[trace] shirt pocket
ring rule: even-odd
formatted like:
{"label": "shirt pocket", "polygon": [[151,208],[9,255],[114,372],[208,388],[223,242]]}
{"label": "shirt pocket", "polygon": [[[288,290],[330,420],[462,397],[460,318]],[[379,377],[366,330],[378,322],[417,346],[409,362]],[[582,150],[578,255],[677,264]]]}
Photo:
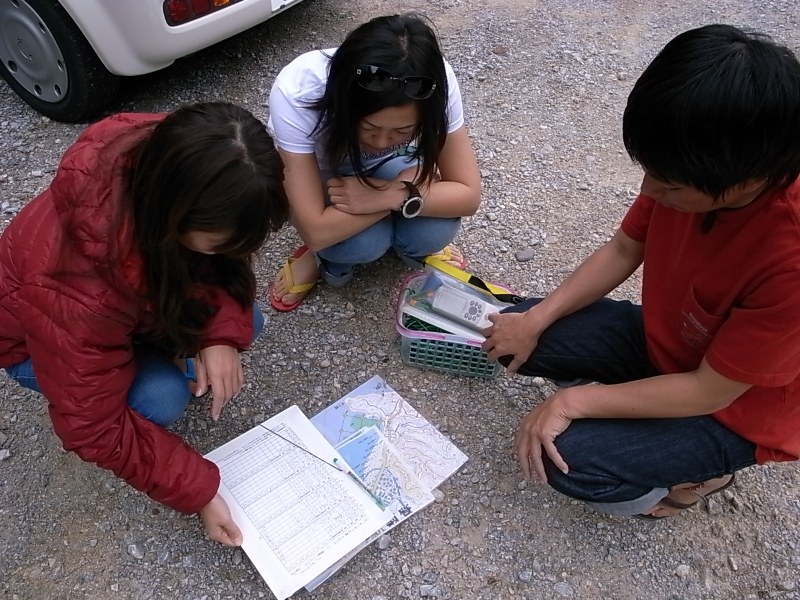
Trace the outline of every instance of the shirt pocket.
{"label": "shirt pocket", "polygon": [[702,358],[714,337],[724,321],[724,317],[714,314],[705,308],[698,302],[695,289],[692,285],[686,293],[681,307],[680,330],[680,338],[685,347],[698,359]]}

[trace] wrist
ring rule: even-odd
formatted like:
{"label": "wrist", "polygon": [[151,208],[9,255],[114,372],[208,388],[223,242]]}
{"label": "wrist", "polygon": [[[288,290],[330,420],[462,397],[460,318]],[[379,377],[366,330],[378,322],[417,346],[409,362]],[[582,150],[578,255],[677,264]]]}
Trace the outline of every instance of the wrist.
{"label": "wrist", "polygon": [[583,386],[577,386],[559,390],[552,398],[553,402],[561,415],[570,420],[574,420],[586,418],[583,410],[582,401],[585,391]]}
{"label": "wrist", "polygon": [[384,196],[387,200],[388,204],[386,208],[391,211],[398,212],[402,209],[402,207],[408,196],[408,192],[406,186],[400,181],[395,180],[391,182]]}
{"label": "wrist", "polygon": [[532,307],[523,313],[525,326],[529,329],[527,334],[531,336],[537,340],[552,323],[543,318],[543,311],[539,310],[539,305],[537,305]]}

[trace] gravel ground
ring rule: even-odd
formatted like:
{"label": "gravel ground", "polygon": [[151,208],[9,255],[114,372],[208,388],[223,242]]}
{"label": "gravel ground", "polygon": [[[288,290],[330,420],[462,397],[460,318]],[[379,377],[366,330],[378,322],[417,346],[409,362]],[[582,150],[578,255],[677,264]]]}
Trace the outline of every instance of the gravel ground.
{"label": "gravel ground", "polygon": [[[375,374],[380,374],[471,457],[466,466],[442,487],[438,501],[363,552],[323,588],[297,598],[379,600],[402,598],[494,599],[529,598],[777,598],[800,599],[800,468],[792,463],[742,471],[736,486],[711,500],[710,511],[696,509],[662,523],[602,517],[544,487],[523,483],[511,452],[511,438],[520,417],[552,390],[547,382],[503,375],[492,381],[455,377],[402,365],[392,314],[397,285],[408,269],[389,257],[359,271],[353,285],[339,290],[322,286],[295,312],[281,315],[269,310],[266,334],[245,357],[248,381],[245,393],[213,424],[203,403],[194,404],[175,429],[204,453],[294,403],[310,415]],[[458,240],[476,272],[534,295],[550,290],[594,248],[611,236],[638,187],[639,172],[624,155],[619,128],[625,99],[638,74],[667,41],[684,29],[716,21],[763,30],[800,52],[800,11],[795,0],[719,0],[714,2],[562,0],[455,0],[392,2],[385,0],[309,0],[263,25],[157,73],[129,81],[113,110],[169,110],[184,102],[225,98],[264,116],[266,92],[281,66],[306,49],[336,45],[350,29],[367,18],[409,8],[424,11],[436,21],[446,53],[460,78],[468,122],[484,178],[484,202],[478,215],[466,221]],[[132,598],[175,599],[272,598],[271,593],[242,552],[205,541],[198,519],[165,509],[106,473],[63,452],[52,431],[43,399],[0,377],[0,596],[17,599]],[[52,122],[34,114],[0,83],[0,228],[50,180],[59,158],[83,127]],[[263,287],[299,239],[289,227],[267,243],[257,266]],[[637,298],[636,280],[617,292],[620,297]]]}

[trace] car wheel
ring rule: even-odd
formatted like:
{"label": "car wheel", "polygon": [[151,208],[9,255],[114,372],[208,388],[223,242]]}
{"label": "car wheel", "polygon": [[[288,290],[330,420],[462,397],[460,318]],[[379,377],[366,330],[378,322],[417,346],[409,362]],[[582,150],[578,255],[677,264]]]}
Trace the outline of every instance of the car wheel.
{"label": "car wheel", "polygon": [[67,122],[78,122],[88,120],[102,110],[113,97],[119,86],[119,78],[111,74],[103,65],[81,32],[57,0],[1,0],[0,5],[0,74],[23,100],[39,112],[55,120]]}

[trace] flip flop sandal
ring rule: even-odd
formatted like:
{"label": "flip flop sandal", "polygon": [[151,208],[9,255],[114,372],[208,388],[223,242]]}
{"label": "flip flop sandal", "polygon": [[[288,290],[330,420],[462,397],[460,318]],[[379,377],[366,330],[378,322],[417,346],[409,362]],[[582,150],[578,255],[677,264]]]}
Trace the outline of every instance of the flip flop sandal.
{"label": "flip flop sandal", "polygon": [[[689,504],[677,502],[667,497],[665,497],[660,500],[656,506],[661,505],[681,511],[688,509],[694,506],[700,501],[699,499]],[[636,518],[646,520],[659,520],[669,518],[676,514],[669,515],[657,516],[649,514],[640,514],[632,515]]]}
{"label": "flip flop sandal", "polygon": [[285,280],[288,285],[287,294],[304,294],[292,304],[283,303],[280,299],[276,298],[273,292],[274,280],[270,287],[268,293],[271,306],[275,309],[281,312],[288,312],[294,310],[304,301],[308,294],[317,284],[317,280],[308,283],[296,285],[293,275],[292,268],[292,264],[307,253],[309,250],[306,245],[302,245],[294,251],[291,257],[289,257],[282,267]]}
{"label": "flip flop sandal", "polygon": [[[691,508],[701,502],[708,508],[708,498],[713,495],[731,487],[734,483],[736,478],[732,472],[730,480],[723,485],[705,494],[701,494],[696,490],[701,488],[702,484],[695,489],[688,489],[699,498],[691,503],[682,503],[666,497],[660,500],[658,504],[681,511]],[[636,514],[634,517],[646,520],[658,520],[671,517],[676,515],[657,516],[646,514]]]}
{"label": "flip flop sandal", "polygon": [[449,264],[458,263],[450,265],[461,270],[465,270],[469,263],[465,256],[459,251],[461,255],[460,261],[454,257],[453,250],[457,248],[453,245],[448,245],[440,251],[429,255],[429,256]]}

